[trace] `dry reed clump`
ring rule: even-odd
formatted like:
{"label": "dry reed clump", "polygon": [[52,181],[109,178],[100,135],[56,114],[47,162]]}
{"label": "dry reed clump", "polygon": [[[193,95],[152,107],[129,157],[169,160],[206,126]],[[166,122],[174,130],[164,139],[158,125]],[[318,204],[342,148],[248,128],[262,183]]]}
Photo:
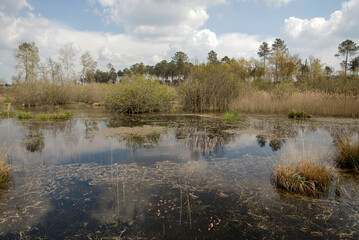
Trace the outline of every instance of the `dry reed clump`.
{"label": "dry reed clump", "polygon": [[111,90],[114,86],[113,84],[97,83],[93,83],[85,85],[79,86],[81,85],[76,85],[76,96],[74,100],[77,102],[82,102],[96,105],[97,106],[104,105],[106,98],[111,92]]}
{"label": "dry reed clump", "polygon": [[332,167],[326,162],[322,160],[320,155],[316,154],[311,155],[309,152],[303,152],[304,148],[302,151],[296,150],[290,154],[285,157],[292,159],[287,159],[280,163],[278,163],[272,175],[272,183],[277,187],[289,191],[289,192],[305,194],[315,196],[319,194],[326,193],[329,188],[333,174],[332,171]]}
{"label": "dry reed clump", "polygon": [[355,140],[348,137],[344,137],[337,142],[336,147],[337,152],[335,160],[338,166],[345,168],[352,169],[354,169],[359,172],[359,140]]}
{"label": "dry reed clump", "polygon": [[356,117],[359,117],[359,96],[349,96],[342,94],[329,94],[322,92],[295,92],[285,96],[278,97],[272,92],[261,90],[255,90],[251,90],[246,92],[231,103],[229,107],[233,109],[237,109],[242,112],[268,114],[286,114],[293,109],[305,109],[312,114],[318,116]]}
{"label": "dry reed clump", "polygon": [[8,184],[11,178],[11,175],[9,167],[6,164],[4,159],[0,154],[0,189],[5,189]]}
{"label": "dry reed clump", "polygon": [[114,86],[111,84],[104,84],[96,83],[84,85],[77,85],[73,83],[69,82],[70,83],[56,84],[45,81],[36,81],[34,82],[26,82],[14,84],[13,88],[10,93],[14,102],[18,104],[23,104],[27,106],[56,105],[65,104],[76,102],[83,102],[87,103],[104,102],[111,89]]}

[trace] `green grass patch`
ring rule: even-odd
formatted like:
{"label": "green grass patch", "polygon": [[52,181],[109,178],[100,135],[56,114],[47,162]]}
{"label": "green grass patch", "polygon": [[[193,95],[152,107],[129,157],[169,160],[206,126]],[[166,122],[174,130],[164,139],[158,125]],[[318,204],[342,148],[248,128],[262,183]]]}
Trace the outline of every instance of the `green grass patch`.
{"label": "green grass patch", "polygon": [[31,112],[17,111],[15,112],[17,117],[20,119],[29,119],[33,117],[33,113]]}
{"label": "green grass patch", "polygon": [[358,173],[359,171],[359,142],[357,139],[356,141],[351,139],[347,137],[344,138],[339,140],[336,145],[337,154],[335,159],[338,166],[349,169],[355,169]]}
{"label": "green grass patch", "polygon": [[236,110],[230,110],[226,112],[221,116],[222,121],[223,120],[224,121],[233,122],[241,120],[241,117]]}
{"label": "green grass patch", "polygon": [[311,114],[309,112],[305,111],[301,111],[291,110],[288,115],[289,118],[296,119],[302,119],[311,118]]}
{"label": "green grass patch", "polygon": [[0,116],[1,118],[14,117],[16,116],[16,111],[6,111],[4,110],[0,112]]}
{"label": "green grass patch", "polygon": [[72,117],[72,113],[70,111],[60,110],[59,111],[55,113],[51,113],[41,114],[36,115],[36,119],[40,121],[51,121],[62,120],[66,120]]}

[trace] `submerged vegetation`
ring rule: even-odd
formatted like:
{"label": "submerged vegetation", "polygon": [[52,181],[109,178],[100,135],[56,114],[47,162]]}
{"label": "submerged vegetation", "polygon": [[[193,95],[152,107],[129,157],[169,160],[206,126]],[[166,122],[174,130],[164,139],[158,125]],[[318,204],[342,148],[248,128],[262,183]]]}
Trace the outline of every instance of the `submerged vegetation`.
{"label": "submerged vegetation", "polygon": [[354,169],[359,172],[359,140],[354,140],[348,137],[344,137],[337,142],[336,146],[337,150],[336,161],[337,165],[341,167],[350,169]]}

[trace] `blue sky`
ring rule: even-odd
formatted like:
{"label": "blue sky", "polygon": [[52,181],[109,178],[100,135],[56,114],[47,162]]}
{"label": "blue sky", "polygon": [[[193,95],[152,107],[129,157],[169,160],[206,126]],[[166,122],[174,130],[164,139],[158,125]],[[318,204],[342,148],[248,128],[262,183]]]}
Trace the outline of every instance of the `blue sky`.
{"label": "blue sky", "polygon": [[141,61],[147,64],[154,64],[163,59],[170,60],[176,51],[185,51],[191,60],[204,61],[208,52],[213,49],[221,57],[226,56],[238,58],[243,57],[247,59],[257,56],[259,45],[264,41],[271,43],[277,37],[283,38],[292,54],[299,54],[302,58],[317,57],[324,63],[334,67],[338,66],[339,59],[334,57],[338,44],[346,39],[351,39],[359,43],[359,0],[349,0],[345,1],[331,0],[185,0],[0,0],[0,76],[9,82],[15,73],[15,61],[12,55],[14,49],[22,42],[35,42],[39,49],[44,65],[49,57],[56,59],[59,49],[65,45],[70,45],[76,52],[75,65],[79,68],[79,58],[87,49],[98,62],[98,68],[105,70],[107,63],[112,63],[117,70]]}

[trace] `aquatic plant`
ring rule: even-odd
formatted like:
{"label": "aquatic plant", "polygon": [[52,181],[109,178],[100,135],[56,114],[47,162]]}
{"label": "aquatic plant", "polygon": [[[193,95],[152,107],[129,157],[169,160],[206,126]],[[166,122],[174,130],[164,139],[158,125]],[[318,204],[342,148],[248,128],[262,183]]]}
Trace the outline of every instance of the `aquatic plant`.
{"label": "aquatic plant", "polygon": [[284,154],[285,159],[277,164],[273,173],[272,174],[272,183],[278,188],[286,190],[290,192],[311,195],[316,195],[327,192],[331,183],[332,175],[333,177],[332,168],[326,160],[319,154],[314,154],[310,152],[306,152],[303,147],[304,150],[292,149],[291,154],[287,155]]}
{"label": "aquatic plant", "polygon": [[350,95],[320,92],[309,92],[311,91],[302,92],[296,91],[290,95],[277,98],[275,94],[269,91],[260,90],[245,86],[242,89],[238,98],[233,101],[229,104],[229,108],[240,110],[240,112],[263,114],[288,114],[293,109],[305,109],[315,116],[325,116],[348,117],[359,117],[359,96],[355,95]]}
{"label": "aquatic plant", "polygon": [[29,119],[33,117],[33,113],[32,112],[16,111],[15,113],[18,118],[21,119]]}
{"label": "aquatic plant", "polygon": [[337,142],[336,147],[336,151],[337,149],[335,160],[338,166],[342,167],[343,168],[354,169],[359,172],[359,141],[357,140],[352,139],[348,137],[344,137]]}
{"label": "aquatic plant", "polygon": [[241,120],[241,117],[236,110],[230,110],[226,112],[221,116],[221,118],[223,121],[227,121],[232,122]]}
{"label": "aquatic plant", "polygon": [[311,118],[311,114],[309,112],[305,111],[303,111],[291,110],[288,115],[289,118],[298,119],[300,119]]}
{"label": "aquatic plant", "polygon": [[57,111],[59,112],[53,113],[40,114],[36,115],[36,119],[40,121],[44,121],[59,120],[66,120],[70,118],[71,118],[72,114],[70,111],[61,110],[61,109]]}
{"label": "aquatic plant", "polygon": [[11,175],[9,167],[6,165],[5,161],[1,155],[0,157],[0,189],[2,189],[6,188],[6,187],[9,182],[11,178]]}
{"label": "aquatic plant", "polygon": [[9,117],[14,117],[16,116],[16,112],[14,111],[6,111],[4,110],[0,112],[0,117],[4,118]]}

